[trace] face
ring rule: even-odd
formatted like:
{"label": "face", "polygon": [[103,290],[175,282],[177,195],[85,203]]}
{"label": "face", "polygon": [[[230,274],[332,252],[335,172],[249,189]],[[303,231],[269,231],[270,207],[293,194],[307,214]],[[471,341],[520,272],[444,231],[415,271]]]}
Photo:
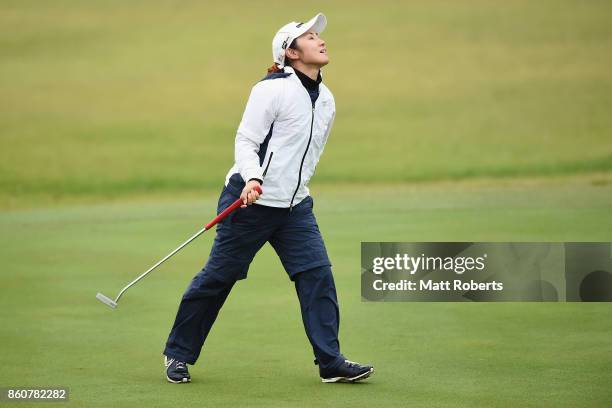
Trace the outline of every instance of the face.
{"label": "face", "polygon": [[287,53],[291,58],[293,60],[297,58],[304,64],[309,65],[315,65],[321,67],[327,65],[329,62],[325,41],[315,32],[309,31],[297,38],[296,42],[299,50],[291,49],[287,49]]}

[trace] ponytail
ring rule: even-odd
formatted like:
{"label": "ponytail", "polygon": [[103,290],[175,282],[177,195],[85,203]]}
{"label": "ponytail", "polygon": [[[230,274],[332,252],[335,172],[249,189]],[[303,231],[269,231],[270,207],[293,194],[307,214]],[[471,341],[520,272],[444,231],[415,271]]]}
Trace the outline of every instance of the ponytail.
{"label": "ponytail", "polygon": [[267,69],[267,73],[269,74],[278,72],[282,72],[282,68],[280,68],[275,62],[272,66]]}

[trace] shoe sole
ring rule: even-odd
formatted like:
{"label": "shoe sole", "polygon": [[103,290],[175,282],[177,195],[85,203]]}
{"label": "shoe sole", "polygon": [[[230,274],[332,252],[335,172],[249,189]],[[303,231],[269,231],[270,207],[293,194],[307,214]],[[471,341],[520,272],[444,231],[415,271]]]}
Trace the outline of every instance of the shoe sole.
{"label": "shoe sole", "polygon": [[184,378],[180,381],[173,380],[167,376],[166,377],[167,381],[174,384],[178,384],[191,382],[191,378]]}
{"label": "shoe sole", "polygon": [[374,368],[371,368],[370,370],[357,376],[353,377],[341,377],[325,378],[321,378],[322,382],[325,383],[354,383],[363,380],[367,378],[374,372]]}

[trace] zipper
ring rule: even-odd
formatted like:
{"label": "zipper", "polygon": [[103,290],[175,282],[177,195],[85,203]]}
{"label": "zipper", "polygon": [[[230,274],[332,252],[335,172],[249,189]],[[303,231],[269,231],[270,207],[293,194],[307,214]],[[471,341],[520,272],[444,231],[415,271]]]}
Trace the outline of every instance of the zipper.
{"label": "zipper", "polygon": [[269,158],[268,162],[266,166],[262,175],[262,184],[263,182],[263,177],[264,179],[267,172],[270,165],[271,160],[273,155],[273,152],[271,152]]}
{"label": "zipper", "polygon": [[301,183],[301,178],[302,170],[305,158],[308,152],[312,137],[314,119],[315,105],[313,101],[312,106],[312,111],[310,131],[309,139],[307,144],[306,149],[302,158],[300,166],[298,178],[298,182],[290,203],[289,212],[291,213],[293,205],[293,202],[298,191]]}

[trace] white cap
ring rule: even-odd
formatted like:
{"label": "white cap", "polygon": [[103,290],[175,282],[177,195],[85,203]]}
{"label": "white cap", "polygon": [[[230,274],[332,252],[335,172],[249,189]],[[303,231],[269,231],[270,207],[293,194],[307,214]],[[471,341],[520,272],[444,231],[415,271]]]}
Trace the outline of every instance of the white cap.
{"label": "white cap", "polygon": [[294,39],[309,31],[314,31],[318,34],[324,31],[327,23],[327,20],[324,14],[318,13],[317,15],[305,23],[299,22],[291,22],[280,28],[274,37],[272,43],[273,60],[280,68],[284,68],[285,56],[285,49],[289,47]]}

